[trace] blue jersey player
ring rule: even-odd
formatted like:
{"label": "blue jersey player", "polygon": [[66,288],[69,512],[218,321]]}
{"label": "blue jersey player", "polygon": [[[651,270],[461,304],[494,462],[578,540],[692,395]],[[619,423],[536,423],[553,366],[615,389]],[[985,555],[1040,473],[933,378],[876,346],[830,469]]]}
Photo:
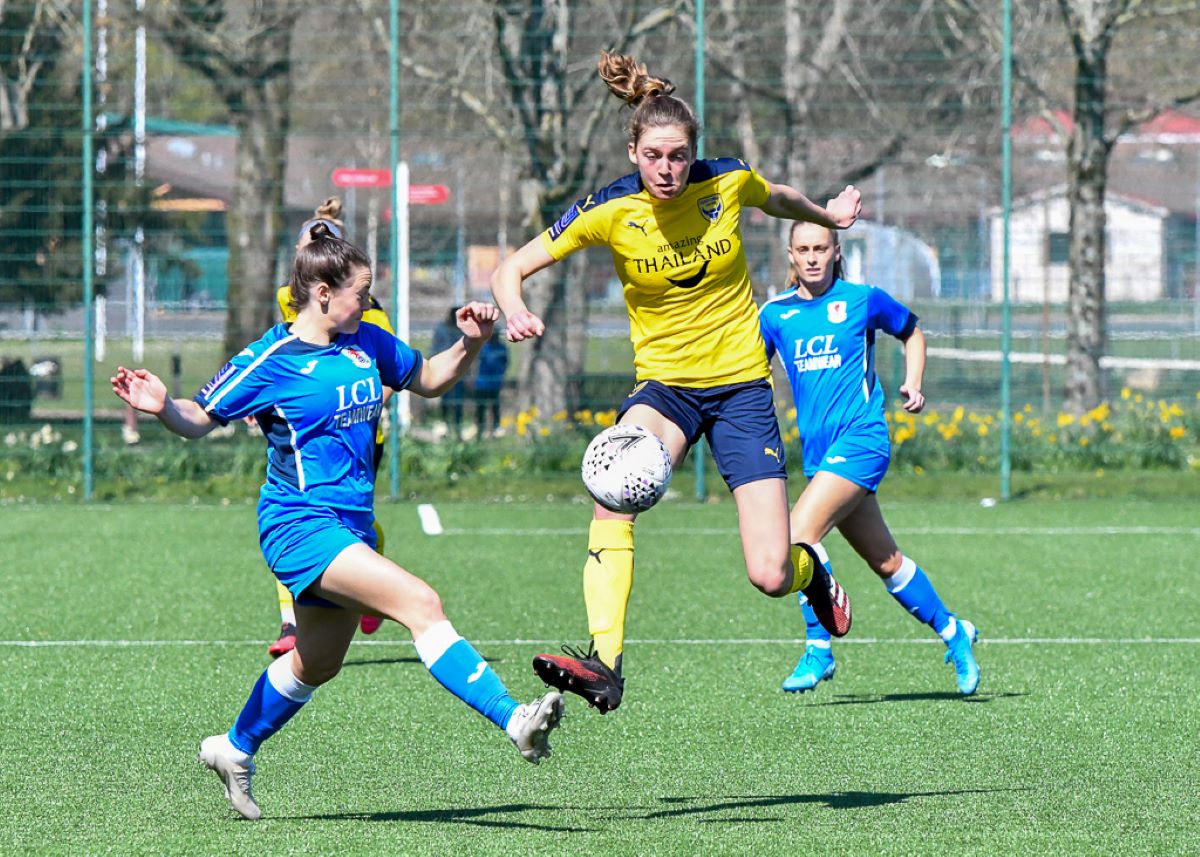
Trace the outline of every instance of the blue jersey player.
{"label": "blue jersey player", "polygon": [[[973,694],[980,678],[972,647],[977,635],[975,626],[947,611],[924,571],[900,551],[881,514],[875,494],[889,466],[890,453],[883,391],[874,372],[874,348],[877,329],[897,338],[904,343],[906,377],[901,389],[905,410],[917,414],[926,403],[920,388],[925,364],[925,342],[914,313],[880,289],[841,280],[840,250],[836,232],[819,225],[798,223],[791,229],[788,250],[794,282],[792,288],[765,304],[760,311],[760,324],[769,357],[778,354],[792,387],[803,450],[803,468],[809,483],[791,510],[792,540],[812,544],[823,564],[829,560],[819,541],[835,527],[881,579],[891,595],[910,613],[936,631],[947,645],[946,662],[954,664],[959,692]],[[808,626],[806,652],[783,686],[786,691],[806,691],[834,675],[835,667],[829,637],[801,593],[800,600]]]}
{"label": "blue jersey player", "polygon": [[462,377],[493,330],[497,307],[473,301],[456,316],[463,336],[449,348],[427,359],[391,334],[360,320],[370,304],[371,266],[366,254],[319,224],[312,227],[312,242],[298,252],[290,282],[296,318],[290,325],[277,325],[234,357],[190,400],[169,398],[161,380],[148,371],[119,368],[111,380],[114,393],[133,407],[156,416],[169,431],[194,439],[231,420],[255,414],[268,440],[267,476],[258,505],[259,542],[271,571],[296,597],[297,639],[295,648],[273,662],[258,679],[230,731],[203,740],[199,759],[220,777],[233,809],[252,820],[262,815],[250,791],[256,750],[310,699],[317,687],[336,676],[364,611],[392,619],[411,631],[420,660],[445,688],[506,731],[525,759],[536,763],[549,754],[548,733],[559,723],[564,705],[560,693],[550,693],[530,703],[519,705],[484,659],[455,630],[443,612],[438,594],[424,581],[374,551],[373,506],[375,436],[386,387],[435,398]]}

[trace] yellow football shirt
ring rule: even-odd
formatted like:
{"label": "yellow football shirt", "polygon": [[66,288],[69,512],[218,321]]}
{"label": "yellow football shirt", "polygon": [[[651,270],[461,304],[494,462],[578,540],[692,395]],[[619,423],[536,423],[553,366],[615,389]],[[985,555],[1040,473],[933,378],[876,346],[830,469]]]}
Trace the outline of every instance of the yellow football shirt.
{"label": "yellow football shirt", "polygon": [[623,177],[575,204],[540,237],[547,252],[557,261],[585,246],[608,246],[623,289],[630,321],[637,380],[654,380],[677,386],[704,388],[770,377],[740,231],[740,218],[743,207],[761,207],[769,196],[769,184],[743,161],[728,158],[693,162],[687,186],[677,199],[658,200],[643,189],[638,173]]}

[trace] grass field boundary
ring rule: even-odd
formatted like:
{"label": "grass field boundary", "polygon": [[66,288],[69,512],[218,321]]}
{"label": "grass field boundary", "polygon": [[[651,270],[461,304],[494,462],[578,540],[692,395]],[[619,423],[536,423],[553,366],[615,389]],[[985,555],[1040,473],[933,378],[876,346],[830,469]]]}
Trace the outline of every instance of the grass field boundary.
{"label": "grass field boundary", "polygon": [[[218,646],[231,647],[264,645],[261,639],[244,640],[0,640],[0,647],[21,648],[137,648]],[[1200,637],[1162,638],[1101,638],[1095,637],[1031,638],[988,638],[980,636],[979,645],[1200,645]],[[723,639],[634,639],[625,641],[627,645],[680,645],[703,646],[788,645],[804,645],[804,638],[727,638]],[[943,643],[939,638],[850,638],[838,640],[838,645],[930,645]],[[483,639],[472,641],[475,646],[533,646],[556,647],[561,640],[537,639]],[[413,647],[412,641],[403,640],[355,640],[352,647]]]}

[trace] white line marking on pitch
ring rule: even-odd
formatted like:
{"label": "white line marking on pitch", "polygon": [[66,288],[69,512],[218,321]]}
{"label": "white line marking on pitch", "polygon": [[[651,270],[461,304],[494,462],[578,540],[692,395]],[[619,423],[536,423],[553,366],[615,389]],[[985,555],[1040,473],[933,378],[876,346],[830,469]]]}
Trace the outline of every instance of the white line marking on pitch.
{"label": "white line marking on pitch", "polygon": [[434,536],[443,534],[444,530],[437,511],[435,507],[431,504],[419,504],[417,507],[418,516],[423,530],[426,535]]}
{"label": "white line marking on pitch", "polygon": [[[891,528],[893,533],[904,535],[934,535],[981,536],[1004,535],[1026,536],[1091,535],[1200,535],[1199,527],[1140,526],[1069,527],[936,527],[907,527]],[[577,536],[586,534],[586,528],[581,526],[573,528],[513,528],[445,529],[443,534],[451,536]],[[737,536],[736,528],[648,528],[643,532],[667,535],[710,535]]]}
{"label": "white line marking on pitch", "polygon": [[[54,648],[61,647],[86,648],[198,647],[203,646],[229,647],[240,646],[262,646],[262,640],[0,640],[0,647],[35,648]],[[1166,638],[1103,638],[1081,637],[1051,638],[981,638],[978,643],[990,645],[1200,645],[1200,637]],[[754,645],[803,645],[806,640],[795,638],[737,638],[733,639],[641,639],[627,640],[626,644],[639,645],[743,646]],[[838,645],[854,644],[865,645],[941,644],[941,640],[930,638],[861,638],[839,639]],[[473,640],[475,646],[556,646],[559,641],[542,639]],[[356,640],[354,646],[395,646],[412,647],[412,642],[405,640]]]}

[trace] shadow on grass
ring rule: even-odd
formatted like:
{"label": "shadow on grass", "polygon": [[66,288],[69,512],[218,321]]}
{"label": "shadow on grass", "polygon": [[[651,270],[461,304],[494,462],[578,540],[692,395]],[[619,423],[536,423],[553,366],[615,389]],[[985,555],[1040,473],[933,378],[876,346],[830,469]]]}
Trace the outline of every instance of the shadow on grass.
{"label": "shadow on grass", "polygon": [[568,833],[578,833],[589,832],[586,828],[527,822],[502,816],[530,812],[562,813],[562,807],[527,804],[502,804],[493,806],[467,807],[363,813],[352,812],[279,817],[279,820],[397,822],[419,822],[441,824],[465,824],[488,828],[521,829]]}
{"label": "shadow on grass", "polygon": [[350,812],[279,817],[279,820],[315,821],[406,822],[444,824],[464,824],[486,828],[521,829],[563,833],[588,833],[615,823],[694,817],[699,823],[712,824],[782,822],[791,817],[746,814],[726,815],[738,811],[816,805],[838,810],[857,809],[897,805],[915,798],[959,797],[966,795],[1033,791],[1028,787],[1013,787],[914,792],[843,791],[820,794],[708,797],[665,797],[658,799],[670,808],[652,810],[589,806],[586,810],[590,817],[601,822],[601,828],[591,828],[530,822],[504,817],[522,813],[545,813],[555,817],[582,811],[580,807],[520,804],[379,812]]}
{"label": "shadow on grass", "polygon": [[[411,664],[422,665],[420,658],[416,656],[398,656],[387,658],[361,658],[347,659],[343,664],[343,668],[362,666],[378,665]],[[503,663],[505,659],[501,657],[489,657],[481,655],[489,664]]]}
{"label": "shadow on grass", "polygon": [[[686,816],[699,816],[753,808],[767,808],[817,804],[833,809],[856,809],[901,804],[913,798],[938,797],[953,797],[971,794],[983,794],[1033,790],[1022,788],[967,789],[923,792],[899,792],[895,793],[860,791],[833,792],[825,794],[808,794],[765,796],[731,796],[717,799],[694,797],[660,798],[663,803],[684,805],[626,817],[650,820]],[[723,816],[718,818],[703,818],[704,822],[719,823],[752,821],[767,822],[786,820],[779,817],[751,817],[740,816],[733,818]]]}
{"label": "shadow on grass", "polygon": [[398,656],[389,658],[377,658],[371,659],[363,658],[347,659],[343,664],[343,669],[353,667],[375,665],[412,664],[421,664],[419,657],[413,656]]}
{"label": "shadow on grass", "polygon": [[833,700],[811,703],[816,706],[849,705],[940,700],[954,700],[972,704],[981,704],[1000,699],[1029,696],[1028,692],[979,693],[967,697],[951,691],[934,692],[867,694],[837,694]]}

